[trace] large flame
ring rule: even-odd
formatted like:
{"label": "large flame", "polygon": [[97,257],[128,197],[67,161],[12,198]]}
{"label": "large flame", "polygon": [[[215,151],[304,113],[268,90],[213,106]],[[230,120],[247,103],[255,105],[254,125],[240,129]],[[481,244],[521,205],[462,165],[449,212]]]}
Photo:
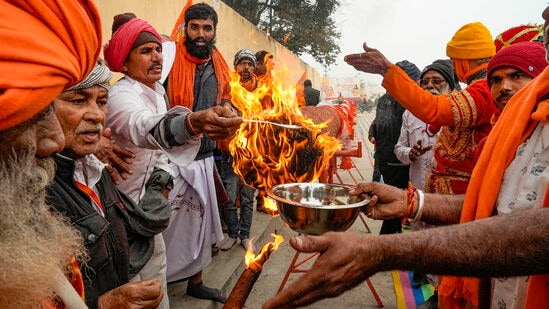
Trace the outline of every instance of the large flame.
{"label": "large flame", "polygon": [[[265,191],[279,184],[294,182],[310,182],[319,178],[323,168],[327,167],[330,159],[341,146],[340,142],[336,138],[320,133],[327,123],[316,124],[301,113],[296,97],[296,86],[284,85],[285,70],[272,73],[272,83],[260,83],[259,87],[252,92],[248,91],[240,85],[240,76],[236,73],[231,73],[231,89],[232,103],[242,114],[242,118],[265,120],[282,123],[300,125],[302,129],[289,129],[267,124],[244,122],[237,132],[237,136],[230,142],[229,149],[234,158],[234,165],[235,171],[245,183],[261,191]],[[264,96],[271,96],[270,106],[264,106]]]}

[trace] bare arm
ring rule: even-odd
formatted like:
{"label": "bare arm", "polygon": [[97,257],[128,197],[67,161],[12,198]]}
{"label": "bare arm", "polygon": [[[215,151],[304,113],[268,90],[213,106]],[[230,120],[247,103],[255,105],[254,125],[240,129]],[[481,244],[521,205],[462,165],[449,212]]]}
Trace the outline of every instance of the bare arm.
{"label": "bare arm", "polygon": [[[370,203],[364,207],[363,212],[372,219],[381,220],[400,218],[406,216],[406,204],[405,195],[403,190],[392,186],[375,182],[368,183],[359,183],[352,194],[363,194],[370,195],[372,198]],[[454,195],[424,194],[424,207],[421,220],[430,224],[438,225],[455,224],[459,222],[464,195]],[[411,216],[412,219],[416,214],[419,207],[419,196],[416,192],[414,211]]]}
{"label": "bare arm", "polygon": [[549,269],[549,239],[547,235],[549,231],[549,208],[522,211],[509,215],[502,215],[464,224],[430,229],[418,232],[377,236],[367,236],[351,233],[327,233],[321,236],[298,236],[291,239],[290,243],[297,250],[303,252],[321,252],[311,269],[266,303],[262,308],[274,308],[303,306],[324,298],[337,296],[360,283],[377,272],[398,269],[404,269],[437,274],[467,276],[516,276],[548,273]]}

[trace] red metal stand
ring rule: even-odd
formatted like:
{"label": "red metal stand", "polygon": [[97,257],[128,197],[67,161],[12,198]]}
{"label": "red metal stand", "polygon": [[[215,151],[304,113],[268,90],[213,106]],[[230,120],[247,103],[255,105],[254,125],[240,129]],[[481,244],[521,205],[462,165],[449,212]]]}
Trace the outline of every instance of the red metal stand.
{"label": "red metal stand", "polygon": [[[277,292],[278,293],[282,291],[291,273],[303,273],[307,271],[307,269],[300,269],[299,267],[317,255],[318,255],[318,252],[309,255],[303,259],[299,261],[297,260],[301,252],[297,251],[296,252],[281,284]],[[377,292],[374,287],[369,278],[365,280],[377,303],[380,308],[384,306]]]}

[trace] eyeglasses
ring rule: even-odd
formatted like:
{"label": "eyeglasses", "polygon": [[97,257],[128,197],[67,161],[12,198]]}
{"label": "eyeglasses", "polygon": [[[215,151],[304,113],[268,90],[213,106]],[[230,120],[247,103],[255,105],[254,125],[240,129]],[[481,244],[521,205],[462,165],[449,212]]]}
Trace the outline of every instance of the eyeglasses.
{"label": "eyeglasses", "polygon": [[423,78],[425,79],[420,79],[420,86],[422,87],[427,86],[430,82],[435,86],[440,85],[446,82],[447,81],[443,79],[433,78]]}

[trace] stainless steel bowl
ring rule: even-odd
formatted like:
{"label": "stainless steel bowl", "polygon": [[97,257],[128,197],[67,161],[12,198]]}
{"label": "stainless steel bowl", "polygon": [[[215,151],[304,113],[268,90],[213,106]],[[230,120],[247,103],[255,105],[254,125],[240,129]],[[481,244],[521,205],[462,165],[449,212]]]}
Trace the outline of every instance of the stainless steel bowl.
{"label": "stainless steel bowl", "polygon": [[318,183],[289,183],[275,186],[267,192],[268,196],[275,200],[280,216],[287,226],[295,231],[303,234],[316,235],[320,235],[329,231],[345,231],[353,224],[359,213],[362,207],[369,203],[370,198],[362,198],[358,196],[352,196],[348,193],[353,189],[347,186]]}

